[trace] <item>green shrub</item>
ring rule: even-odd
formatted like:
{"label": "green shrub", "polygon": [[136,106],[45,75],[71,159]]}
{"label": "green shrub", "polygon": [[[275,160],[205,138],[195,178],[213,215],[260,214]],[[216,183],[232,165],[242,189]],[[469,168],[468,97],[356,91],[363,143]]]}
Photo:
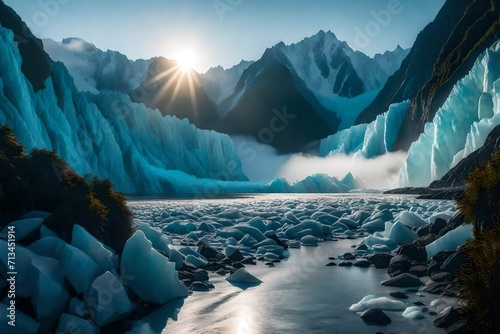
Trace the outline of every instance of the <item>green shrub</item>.
{"label": "green shrub", "polygon": [[0,128],[0,228],[25,213],[36,209],[53,213],[44,223],[62,238],[70,243],[73,225],[78,224],[84,227],[95,237],[120,253],[126,241],[134,233],[132,215],[126,204],[126,198],[121,194],[114,191],[109,180],[100,181],[96,178],[86,179],[80,176],[63,160],[53,151],[34,149],[28,155],[24,152],[24,148],[19,144],[8,127],[4,126]]}
{"label": "green shrub", "polygon": [[460,297],[463,307],[460,311],[461,318],[471,333],[500,333],[500,280],[500,223],[499,219],[500,195],[500,154],[498,150],[489,162],[484,165],[477,166],[469,175],[466,180],[466,189],[462,198],[457,201],[459,210],[465,215],[467,223],[474,224],[474,238],[470,239],[461,249],[466,254],[467,262],[458,272],[456,284],[460,292]]}
{"label": "green shrub", "polygon": [[498,224],[500,220],[500,151],[496,151],[495,155],[486,164],[478,166],[470,173],[466,179],[466,189],[463,196],[457,201],[459,210],[464,214],[468,222],[474,224],[476,229],[476,233],[486,227],[491,227]]}

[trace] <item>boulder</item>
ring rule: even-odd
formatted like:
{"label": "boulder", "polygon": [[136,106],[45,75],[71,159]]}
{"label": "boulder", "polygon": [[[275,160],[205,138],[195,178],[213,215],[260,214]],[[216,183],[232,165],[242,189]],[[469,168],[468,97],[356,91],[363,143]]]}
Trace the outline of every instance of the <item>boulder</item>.
{"label": "boulder", "polygon": [[399,275],[403,273],[407,273],[410,269],[412,266],[412,261],[405,255],[397,255],[391,258],[387,272],[391,277],[394,277]]}
{"label": "boulder", "polygon": [[440,312],[434,320],[434,325],[439,328],[447,328],[455,324],[459,321],[459,318],[458,307],[454,306],[449,306]]}
{"label": "boulder", "polygon": [[385,326],[391,323],[391,319],[382,311],[377,309],[369,309],[365,311],[360,315],[360,318],[367,322],[372,323],[383,326]]}
{"label": "boulder", "polygon": [[417,276],[407,273],[403,273],[393,278],[383,281],[381,284],[385,286],[400,287],[413,287],[420,286],[423,284],[422,283]]}
{"label": "boulder", "polygon": [[375,254],[367,255],[366,258],[369,261],[373,264],[374,264],[375,268],[380,269],[385,269],[389,267],[390,261],[392,259],[393,255],[388,253],[377,253]]}

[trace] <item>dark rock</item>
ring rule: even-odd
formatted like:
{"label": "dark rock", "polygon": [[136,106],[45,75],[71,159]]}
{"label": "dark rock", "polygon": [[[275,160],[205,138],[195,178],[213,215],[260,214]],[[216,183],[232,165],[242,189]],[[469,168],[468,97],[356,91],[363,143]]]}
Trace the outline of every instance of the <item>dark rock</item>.
{"label": "dark rock", "polygon": [[438,315],[434,321],[434,325],[439,328],[446,328],[450,327],[459,321],[459,317],[458,308],[454,306],[449,306],[441,312]]}
{"label": "dark rock", "polygon": [[442,273],[437,273],[432,276],[431,279],[436,282],[449,282],[453,279],[454,275],[452,273],[446,272],[440,272]]}
{"label": "dark rock", "polygon": [[425,265],[415,265],[410,268],[409,273],[414,275],[418,277],[422,277],[427,276],[427,266]]}
{"label": "dark rock", "polygon": [[437,314],[436,312],[432,311],[431,312],[430,310],[429,315],[434,316],[438,315]]}
{"label": "dark rock", "polygon": [[391,323],[391,319],[382,311],[377,309],[368,309],[362,313],[360,317],[365,321],[371,323],[377,324],[378,325],[385,326]]}
{"label": "dark rock", "polygon": [[216,273],[222,276],[226,275],[228,272],[228,271],[224,269],[220,269],[216,271]]}
{"label": "dark rock", "polygon": [[419,301],[414,301],[414,305],[419,306],[425,306],[425,304]]}
{"label": "dark rock", "polygon": [[242,264],[255,265],[256,265],[256,264],[255,260],[251,257],[248,257],[241,261]]}
{"label": "dark rock", "polygon": [[448,283],[446,282],[436,282],[432,280],[428,280],[424,286],[420,288],[420,291],[425,292],[429,292],[427,293],[439,295],[443,293],[448,285]]}
{"label": "dark rock", "polygon": [[268,262],[264,264],[267,266],[270,267],[275,267],[274,263],[270,262]]}
{"label": "dark rock", "polygon": [[355,256],[353,254],[349,253],[346,253],[341,257],[345,260],[355,260]]}
{"label": "dark rock", "polygon": [[462,252],[456,252],[448,257],[443,263],[440,267],[441,271],[447,272],[451,272],[452,273],[456,271],[460,268],[465,264],[466,260],[465,254]]}
{"label": "dark rock", "polygon": [[466,334],[470,332],[467,329],[466,325],[461,322],[456,322],[456,323],[445,329],[447,333],[452,334]]}
{"label": "dark rock", "polygon": [[388,253],[375,253],[377,254],[373,254],[366,256],[366,259],[372,263],[377,269],[385,269],[389,267],[390,261],[393,257],[393,255]]}
{"label": "dark rock", "polygon": [[456,252],[454,251],[444,251],[438,253],[432,257],[430,261],[428,263],[428,276],[431,277],[435,274],[442,272],[441,267],[444,262],[448,257],[454,253]]}
{"label": "dark rock", "polygon": [[395,277],[403,273],[407,273],[410,269],[412,266],[412,261],[405,255],[395,255],[390,261],[389,266],[387,272],[391,277]]}
{"label": "dark rock", "polygon": [[430,233],[433,234],[438,234],[447,226],[448,222],[442,218],[436,218],[435,222],[432,224],[430,224]]}
{"label": "dark rock", "polygon": [[417,276],[407,273],[403,273],[393,278],[383,281],[381,284],[385,286],[400,287],[413,287],[422,285],[422,283]]}
{"label": "dark rock", "polygon": [[427,262],[427,253],[425,248],[423,247],[419,247],[413,244],[407,244],[399,247],[397,251],[397,255],[403,255],[407,256],[410,260],[423,263]]}
{"label": "dark rock", "polygon": [[419,227],[416,231],[417,235],[420,237],[422,237],[426,235],[430,234],[430,226],[431,225],[427,224]]}
{"label": "dark rock", "polygon": [[200,245],[198,248],[198,253],[205,257],[208,260],[221,260],[225,257],[224,255],[213,248],[209,246],[204,245]]}
{"label": "dark rock", "polygon": [[244,258],[244,257],[239,250],[240,249],[235,249],[233,253],[228,257],[231,261],[235,262],[239,262],[245,259]]}
{"label": "dark rock", "polygon": [[288,249],[288,245],[279,239],[276,235],[277,234],[273,234],[273,235],[268,236],[268,238],[274,240],[276,243],[278,245],[284,248],[284,249]]}
{"label": "dark rock", "polygon": [[245,267],[242,263],[238,262],[234,262],[232,266],[237,269],[243,268]]}
{"label": "dark rock", "polygon": [[329,262],[329,263],[325,265],[327,266],[334,266],[338,265],[334,262]]}
{"label": "dark rock", "polygon": [[327,258],[330,260],[335,260],[338,258],[332,257]]}
{"label": "dark rock", "polygon": [[366,268],[371,266],[371,262],[370,262],[367,260],[361,260],[354,262],[353,266]]}
{"label": "dark rock", "polygon": [[444,235],[450,231],[455,229],[465,223],[465,217],[461,214],[459,213],[453,217],[447,224],[445,228],[444,228],[439,232],[439,236],[443,236]]}
{"label": "dark rock", "polygon": [[199,269],[194,272],[194,280],[197,281],[208,281],[209,279],[208,273],[204,270],[201,270]]}
{"label": "dark rock", "polygon": [[355,250],[368,250],[368,248],[365,244],[361,244],[357,246],[356,246]]}
{"label": "dark rock", "polygon": [[438,237],[437,235],[429,234],[422,236],[417,239],[414,243],[419,245],[420,247],[424,247],[435,241]]}
{"label": "dark rock", "polygon": [[399,291],[395,291],[397,292],[390,292],[389,295],[395,298],[400,299],[407,299],[409,298],[408,295],[405,294]]}
{"label": "dark rock", "polygon": [[207,283],[198,281],[196,281],[189,285],[189,290],[196,291],[207,291],[211,290],[211,288]]}
{"label": "dark rock", "polygon": [[338,266],[343,267],[349,267],[353,265],[353,263],[348,261],[344,261],[340,263],[339,262]]}

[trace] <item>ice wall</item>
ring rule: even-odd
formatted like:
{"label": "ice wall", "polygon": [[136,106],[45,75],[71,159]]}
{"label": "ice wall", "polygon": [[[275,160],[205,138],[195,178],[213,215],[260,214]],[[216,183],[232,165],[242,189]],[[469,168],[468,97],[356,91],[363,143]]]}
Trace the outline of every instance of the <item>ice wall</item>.
{"label": "ice wall", "polygon": [[35,93],[21,71],[21,58],[11,31],[0,27],[0,124],[8,124],[22,144],[29,150],[34,147],[54,150],[80,174],[92,173],[101,178],[110,178],[117,190],[129,193],[158,193],[178,191],[172,179],[172,171],[200,178],[240,181],[247,180],[241,168],[240,160],[229,137],[212,131],[202,131],[187,122],[171,117],[163,117],[159,112],[131,102],[127,95],[116,92],[104,92],[98,95],[77,92],[70,75],[62,63],[53,63],[52,76],[45,81],[46,88]]}
{"label": "ice wall", "polygon": [[21,57],[11,31],[0,27],[0,124],[6,124],[12,128],[17,138],[28,150],[35,148],[54,150],[81,175],[92,174],[100,178],[109,178],[117,191],[138,194],[167,193],[201,193],[207,196],[219,193],[294,192],[347,192],[356,186],[351,182],[344,183],[336,178],[323,175],[313,175],[300,182],[289,183],[281,178],[271,182],[248,182],[242,170],[241,162],[229,137],[213,131],[200,130],[185,120],[180,120],[174,117],[163,117],[159,111],[149,109],[140,104],[132,103],[127,95],[119,92],[104,91],[98,94],[78,92],[68,71],[62,63],[53,63],[52,76],[45,81],[46,88],[34,93],[31,85],[21,71]]}
{"label": "ice wall", "polygon": [[339,132],[326,138],[321,141],[320,146],[319,155],[323,156],[343,154],[345,155],[354,154],[354,156],[362,156],[366,158],[373,158],[384,154],[390,151],[394,144],[410,104],[409,100],[404,102],[391,105],[386,113],[380,115],[372,122],[368,124],[360,124]]}
{"label": "ice wall", "polygon": [[443,176],[460,161],[483,145],[488,135],[496,125],[500,124],[500,40],[478,58],[470,73],[455,85],[450,95],[431,123],[427,123],[423,134],[411,145],[406,162],[400,173],[400,186],[426,186]]}

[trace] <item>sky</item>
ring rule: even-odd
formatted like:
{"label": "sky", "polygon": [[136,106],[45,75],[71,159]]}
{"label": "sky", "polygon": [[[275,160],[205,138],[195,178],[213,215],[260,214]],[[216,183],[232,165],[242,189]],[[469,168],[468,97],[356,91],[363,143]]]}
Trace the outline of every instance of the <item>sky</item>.
{"label": "sky", "polygon": [[195,70],[202,72],[218,65],[228,68],[243,60],[258,60],[266,49],[282,41],[287,44],[295,43],[322,30],[334,32],[338,39],[346,41],[353,49],[361,51],[370,56],[397,48],[398,44],[405,48],[410,48],[419,32],[433,19],[446,0],[142,0],[34,0],[30,1],[4,0],[6,4],[14,8],[36,36],[60,41],[68,37],[78,37],[95,44],[99,49],[120,51],[132,59],[162,56],[172,59],[187,58]]}

